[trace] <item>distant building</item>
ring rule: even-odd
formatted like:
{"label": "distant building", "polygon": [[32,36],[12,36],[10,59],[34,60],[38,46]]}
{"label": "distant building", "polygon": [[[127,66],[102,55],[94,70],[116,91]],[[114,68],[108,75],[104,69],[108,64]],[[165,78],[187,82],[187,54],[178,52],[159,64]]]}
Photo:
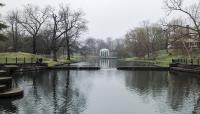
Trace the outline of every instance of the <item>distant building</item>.
{"label": "distant building", "polygon": [[170,37],[169,42],[168,49],[182,49],[186,48],[191,50],[200,49],[200,42],[197,35],[196,36],[195,31],[190,30],[189,27],[189,26],[186,28],[179,28],[170,33]]}

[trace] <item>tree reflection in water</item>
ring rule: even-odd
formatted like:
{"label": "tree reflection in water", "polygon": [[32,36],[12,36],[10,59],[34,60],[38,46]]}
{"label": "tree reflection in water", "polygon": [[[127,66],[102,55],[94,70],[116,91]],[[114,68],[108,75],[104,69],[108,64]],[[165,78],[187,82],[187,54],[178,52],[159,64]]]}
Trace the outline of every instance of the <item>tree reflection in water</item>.
{"label": "tree reflection in water", "polygon": [[12,100],[5,100],[1,99],[0,102],[0,110],[5,110],[5,113],[16,113],[18,109],[12,102]]}
{"label": "tree reflection in water", "polygon": [[127,77],[126,75],[126,82],[127,86],[131,89],[135,89],[140,95],[148,94],[153,91],[154,93],[152,94],[156,96],[161,94],[159,93],[163,91],[162,90],[167,88],[168,84],[167,78],[168,72],[163,73],[163,72],[148,71],[142,72],[144,71],[133,71],[135,72],[130,71],[126,73]]}
{"label": "tree reflection in water", "polygon": [[56,93],[57,93],[56,89],[57,85],[57,72],[55,71],[52,72],[53,76],[52,82],[53,94],[53,98],[54,110],[54,114],[58,113],[57,112],[58,105],[57,102],[57,97]]}
{"label": "tree reflection in water", "polygon": [[194,110],[190,113],[195,114],[200,113],[199,107],[200,109],[200,102],[199,104],[200,98],[200,79],[199,75],[184,73],[171,73],[171,75],[169,81],[170,82],[169,86],[168,97],[169,103],[172,108],[177,111],[181,109],[186,108],[186,109],[191,107]]}
{"label": "tree reflection in water", "polygon": [[58,113],[61,114],[79,114],[84,109],[86,101],[85,100],[85,96],[80,93],[79,89],[73,87],[73,82],[74,84],[73,80],[74,81],[72,76],[70,75],[70,71],[68,70],[65,72],[63,72],[65,77],[61,79],[64,80],[65,80],[65,84],[62,84],[64,88],[62,88],[62,97],[60,98],[63,98],[61,103],[58,108]]}
{"label": "tree reflection in water", "polygon": [[[155,100],[157,103],[161,103],[161,99],[165,101],[163,102],[169,105],[169,109],[172,109],[177,112],[183,112],[187,114],[186,110],[190,112],[187,113],[192,113],[196,114],[200,112],[200,80],[197,75],[193,75],[193,77],[191,74],[179,73],[173,74],[175,73],[169,74],[168,72],[150,71],[144,71],[146,72],[140,71],[128,71],[130,72],[126,72],[126,84],[129,89],[133,91],[136,91],[140,96],[144,96],[144,99],[148,99],[150,97],[145,97],[151,95],[151,98]],[[163,111],[163,108],[159,110]],[[159,109],[161,106],[160,104]]]}
{"label": "tree reflection in water", "polygon": [[[41,114],[45,113],[50,114],[75,114],[91,112],[96,111],[102,107],[97,103],[102,103],[106,106],[105,108],[109,107],[108,113],[116,110],[115,106],[119,106],[123,105],[126,111],[134,111],[133,106],[138,107],[142,109],[145,106],[149,107],[147,111],[140,111],[145,113],[148,112],[152,112],[156,111],[155,114],[163,114],[164,111],[167,114],[198,114],[200,111],[200,78],[197,76],[193,76],[190,74],[180,73],[176,74],[162,71],[120,71],[113,69],[106,70],[104,69],[99,71],[54,71],[29,73],[21,74],[15,77],[16,82],[21,86],[24,87],[24,98],[20,100],[2,102],[4,101],[0,100],[0,110],[2,113],[37,114]],[[119,103],[123,101],[127,101],[121,104]],[[130,101],[128,105],[126,105],[128,101]],[[116,101],[112,101],[113,98]]]}
{"label": "tree reflection in water", "polygon": [[23,99],[17,100],[13,102],[2,102],[1,100],[0,104],[1,112],[3,109],[3,112],[26,114],[28,113],[33,114],[39,114],[43,113],[52,114],[50,113],[59,114],[66,114],[70,113],[77,114],[81,113],[85,108],[86,100],[85,101],[85,97],[82,93],[81,94],[79,89],[73,86],[71,86],[75,83],[73,78],[70,73],[70,71],[52,71],[48,72],[36,72],[21,74],[15,77],[17,83],[24,88],[25,92],[25,95]]}

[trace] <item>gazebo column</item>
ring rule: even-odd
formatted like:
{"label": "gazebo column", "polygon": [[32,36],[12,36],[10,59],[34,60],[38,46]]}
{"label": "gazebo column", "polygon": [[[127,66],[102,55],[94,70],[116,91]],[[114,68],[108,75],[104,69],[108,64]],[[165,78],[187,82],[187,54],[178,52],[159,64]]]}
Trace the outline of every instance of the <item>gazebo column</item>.
{"label": "gazebo column", "polygon": [[102,49],[101,51],[100,49],[99,56],[101,57],[105,57],[103,58],[109,57],[110,52],[108,52],[110,51],[106,49]]}
{"label": "gazebo column", "polygon": [[106,51],[106,57],[108,57],[108,51]]}

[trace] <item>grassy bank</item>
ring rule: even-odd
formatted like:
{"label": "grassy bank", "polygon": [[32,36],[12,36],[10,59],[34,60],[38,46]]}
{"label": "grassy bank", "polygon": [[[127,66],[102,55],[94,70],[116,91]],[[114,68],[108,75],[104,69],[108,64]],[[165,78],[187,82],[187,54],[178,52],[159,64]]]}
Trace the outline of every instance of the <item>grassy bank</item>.
{"label": "grassy bank", "polygon": [[[125,61],[129,61],[144,62],[148,62],[157,64],[161,66],[169,66],[170,62],[171,64],[172,59],[185,58],[189,58],[188,55],[180,53],[181,52],[175,51],[170,51],[170,54],[165,51],[167,50],[162,50],[157,52],[156,51],[154,59],[148,60],[147,57],[143,58],[134,57],[130,58],[126,58]],[[196,52],[198,51],[191,53],[191,58],[196,58],[200,57],[200,52]]]}
{"label": "grassy bank", "polygon": [[18,63],[22,63],[24,62],[24,58],[25,58],[25,62],[28,63],[32,62],[31,61],[35,62],[37,59],[38,58],[42,58],[44,62],[48,64],[48,66],[54,66],[60,64],[66,63],[70,63],[75,62],[80,60],[80,56],[76,56],[72,57],[70,61],[68,60],[67,60],[66,56],[62,56],[58,58],[58,61],[53,61],[53,59],[47,56],[43,55],[37,55],[29,53],[19,52],[9,52],[5,53],[0,53],[0,63],[6,63],[6,57],[7,59],[7,63],[16,63],[16,59],[17,57],[17,61]]}

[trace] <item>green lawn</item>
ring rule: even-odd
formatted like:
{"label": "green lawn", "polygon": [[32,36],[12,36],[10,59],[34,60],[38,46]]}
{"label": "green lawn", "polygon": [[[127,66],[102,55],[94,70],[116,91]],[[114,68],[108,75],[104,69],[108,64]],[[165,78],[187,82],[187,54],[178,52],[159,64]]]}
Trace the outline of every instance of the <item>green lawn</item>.
{"label": "green lawn", "polygon": [[25,57],[25,62],[27,63],[31,63],[31,61],[36,62],[37,58],[42,58],[45,63],[48,63],[48,66],[52,66],[65,63],[70,63],[75,61],[79,61],[80,60],[80,56],[73,56],[70,61],[67,60],[65,56],[62,56],[58,58],[58,61],[53,61],[52,58],[46,57],[48,56],[40,55],[35,55],[30,53],[18,52],[9,52],[5,53],[0,53],[0,63],[6,63],[6,57],[7,59],[7,63],[16,63],[16,57],[17,59],[17,63],[24,63],[24,59]]}
{"label": "green lawn", "polygon": [[[175,52],[171,52],[173,51],[169,52],[172,54],[167,53],[166,50],[162,50],[157,52],[156,51],[156,55],[157,55],[154,60],[149,60],[147,59],[134,57],[130,58],[126,58],[125,61],[134,61],[149,62],[157,64],[161,66],[169,66],[170,62],[171,64],[172,59],[185,58],[189,58],[187,55]],[[191,58],[199,58],[200,56],[200,52],[196,52],[198,51],[194,52],[191,54]]]}

